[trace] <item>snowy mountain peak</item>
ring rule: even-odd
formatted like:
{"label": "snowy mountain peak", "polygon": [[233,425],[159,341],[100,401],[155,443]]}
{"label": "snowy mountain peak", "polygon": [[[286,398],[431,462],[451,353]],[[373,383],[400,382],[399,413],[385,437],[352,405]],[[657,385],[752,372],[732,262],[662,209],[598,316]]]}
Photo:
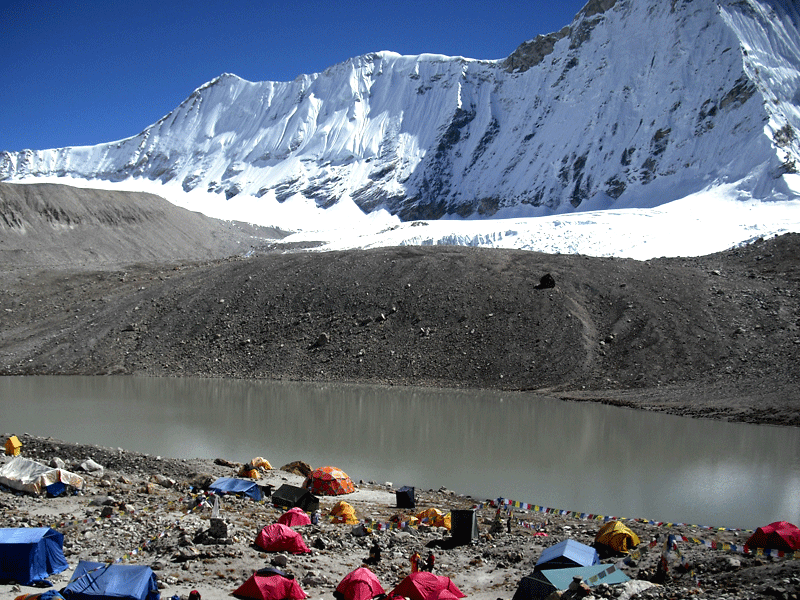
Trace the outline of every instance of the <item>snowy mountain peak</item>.
{"label": "snowy mountain peak", "polygon": [[381,208],[405,220],[549,215],[580,210],[656,206],[718,184],[732,185],[750,198],[796,198],[785,180],[800,165],[800,18],[794,2],[776,0],[590,0],[566,28],[525,42],[505,60],[479,60],[428,54],[407,57],[386,51],[355,57],[317,74],[302,75],[290,82],[250,82],[227,72],[198,88],[176,109],[135,137],[98,146],[0,153],[0,180],[17,181],[48,175],[112,181],[154,180],[187,193],[212,193],[221,201],[248,196],[273,207],[292,200],[325,209],[351,202],[366,214]]}

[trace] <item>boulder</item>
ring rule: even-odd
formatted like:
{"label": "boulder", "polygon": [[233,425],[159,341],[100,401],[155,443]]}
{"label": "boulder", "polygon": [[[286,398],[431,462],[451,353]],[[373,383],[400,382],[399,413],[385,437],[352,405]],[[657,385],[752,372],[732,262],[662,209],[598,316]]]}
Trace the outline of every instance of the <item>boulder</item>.
{"label": "boulder", "polygon": [[556,283],[554,278],[549,272],[540,278],[540,282],[536,287],[536,289],[550,289],[555,287]]}
{"label": "boulder", "polygon": [[104,471],[104,467],[91,459],[88,459],[82,462],[80,466],[82,470],[88,473],[101,473]]}
{"label": "boulder", "polygon": [[281,470],[306,477],[310,476],[312,470],[309,464],[302,461],[294,461],[281,467]]}

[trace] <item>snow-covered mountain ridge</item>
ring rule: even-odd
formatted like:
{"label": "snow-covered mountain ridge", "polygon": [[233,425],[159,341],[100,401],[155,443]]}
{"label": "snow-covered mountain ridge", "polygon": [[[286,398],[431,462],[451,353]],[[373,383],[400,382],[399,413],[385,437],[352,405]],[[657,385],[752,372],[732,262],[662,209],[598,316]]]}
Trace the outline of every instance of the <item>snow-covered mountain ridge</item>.
{"label": "snow-covered mountain ridge", "polygon": [[96,146],[0,153],[0,180],[19,181],[55,176],[107,182],[155,181],[189,194],[212,193],[222,202],[251,197],[266,210],[259,222],[270,222],[269,211],[285,203],[310,203],[322,209],[352,203],[366,213],[383,209],[403,220],[542,216],[588,210],[656,207],[721,184],[743,197],[764,200],[797,200],[799,191],[788,182],[800,165],[800,16],[795,2],[785,0],[591,0],[564,30],[526,42],[504,61],[484,61],[435,55],[403,56],[385,51],[354,58],[316,74],[299,76],[292,82],[249,82],[227,73],[198,88],[176,109],[135,137]]}

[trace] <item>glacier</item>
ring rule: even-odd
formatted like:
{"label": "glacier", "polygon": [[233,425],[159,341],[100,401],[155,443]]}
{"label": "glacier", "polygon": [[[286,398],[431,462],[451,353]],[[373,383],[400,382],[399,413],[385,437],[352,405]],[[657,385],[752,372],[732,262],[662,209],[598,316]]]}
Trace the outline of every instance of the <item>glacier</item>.
{"label": "glacier", "polygon": [[291,238],[324,242],[323,249],[403,244],[461,244],[640,258],[707,253],[763,237],[800,229],[800,14],[791,0],[591,0],[564,29],[527,41],[506,59],[490,61],[428,54],[406,57],[385,50],[359,57],[289,82],[250,82],[226,73],[196,89],[181,105],[135,137],[94,146],[0,153],[0,180],[11,182],[47,181],[154,192],[179,205],[217,217],[282,227],[296,232]]}

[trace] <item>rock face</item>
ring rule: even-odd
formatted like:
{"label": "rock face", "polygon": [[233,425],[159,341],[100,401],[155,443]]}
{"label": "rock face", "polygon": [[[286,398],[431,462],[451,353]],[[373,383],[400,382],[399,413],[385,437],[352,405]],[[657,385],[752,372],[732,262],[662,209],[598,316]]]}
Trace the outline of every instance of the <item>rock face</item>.
{"label": "rock face", "polygon": [[755,198],[793,197],[784,178],[800,165],[800,115],[796,81],[800,78],[799,15],[795,4],[778,0],[593,0],[562,30],[524,43],[504,61],[484,61],[431,55],[405,56],[384,52],[354,58],[317,74],[300,76],[290,82],[249,82],[227,73],[200,87],[170,114],[132,138],[97,146],[0,153],[0,179],[13,181],[47,175],[119,181],[141,178],[159,181],[183,191],[200,190],[218,195],[221,202],[239,195],[256,198],[268,206],[292,199],[310,200],[323,209],[350,200],[367,213],[382,207],[406,220],[548,214],[583,209],[657,205],[701,190],[712,184],[732,183]]}

